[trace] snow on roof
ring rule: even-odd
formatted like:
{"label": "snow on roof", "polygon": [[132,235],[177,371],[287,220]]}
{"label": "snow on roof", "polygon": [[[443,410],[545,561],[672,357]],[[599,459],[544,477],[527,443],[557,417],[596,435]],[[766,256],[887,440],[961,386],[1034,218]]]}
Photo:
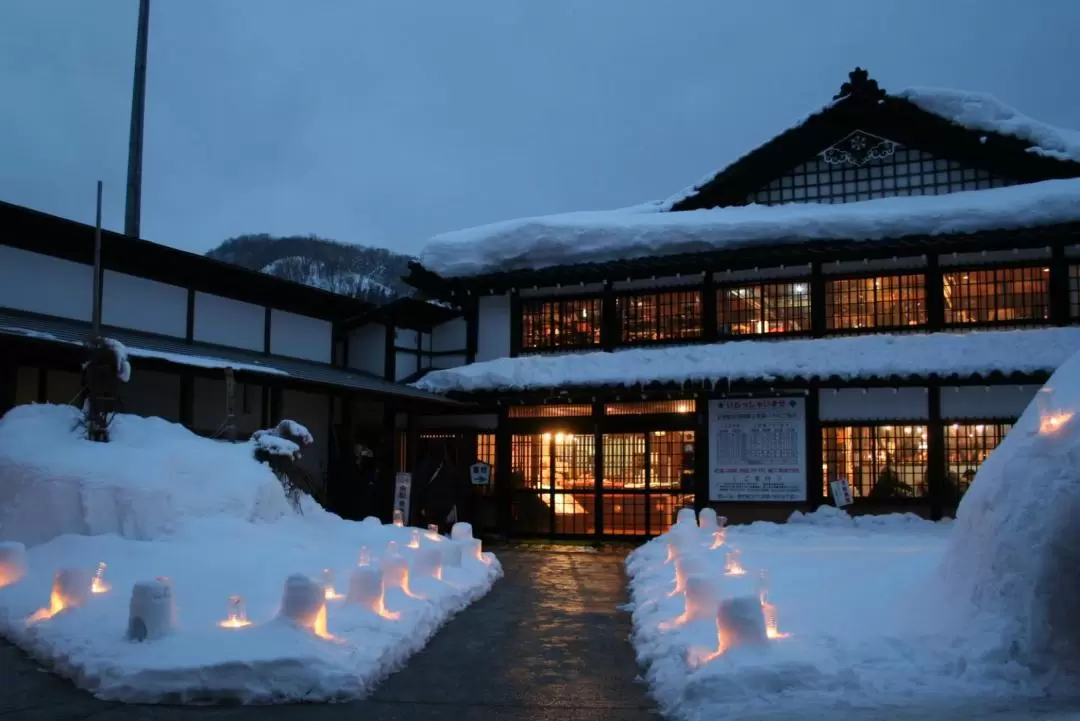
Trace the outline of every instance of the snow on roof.
{"label": "snow on roof", "polygon": [[779,341],[743,341],[714,344],[564,355],[505,358],[432,372],[413,385],[424,390],[444,393],[614,385],[618,386],[687,381],[734,382],[755,380],[774,381],[837,377],[845,380],[936,375],[972,376],[999,372],[1007,374],[1053,371],[1080,348],[1080,327],[1025,330],[863,336]]}
{"label": "snow on roof", "polygon": [[128,346],[127,350],[128,356],[164,360],[175,364],[206,368],[230,368],[234,370],[273,375],[286,376],[291,375],[287,372],[274,367],[257,364],[239,362],[223,359],[153,350]]}
{"label": "snow on roof", "polygon": [[612,211],[582,212],[513,220],[436,236],[421,254],[421,264],[446,278],[564,265],[740,248],[756,245],[837,239],[868,241],[912,235],[939,235],[993,229],[1013,229],[1080,220],[1080,179],[1067,179],[937,196],[895,197],[844,204],[795,203],[778,206],[757,205],[665,213],[649,205]]}
{"label": "snow on roof", "polygon": [[1026,116],[989,94],[928,87],[913,87],[898,93],[897,97],[905,99],[926,111],[944,118],[969,129],[996,133],[1017,138],[1032,143],[1031,152],[1062,160],[1080,162],[1080,131],[1055,127]]}

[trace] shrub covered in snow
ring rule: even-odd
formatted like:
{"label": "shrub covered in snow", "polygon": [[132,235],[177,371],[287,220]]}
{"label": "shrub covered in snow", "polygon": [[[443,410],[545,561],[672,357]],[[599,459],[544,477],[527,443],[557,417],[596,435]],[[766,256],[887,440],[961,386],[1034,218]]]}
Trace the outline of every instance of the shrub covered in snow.
{"label": "shrub covered in snow", "polygon": [[290,502],[297,511],[301,510],[301,500],[304,494],[315,497],[316,493],[315,485],[310,477],[298,464],[301,457],[301,449],[315,441],[306,427],[292,420],[281,420],[275,428],[256,431],[251,438],[254,448],[254,459],[269,466],[282,485]]}

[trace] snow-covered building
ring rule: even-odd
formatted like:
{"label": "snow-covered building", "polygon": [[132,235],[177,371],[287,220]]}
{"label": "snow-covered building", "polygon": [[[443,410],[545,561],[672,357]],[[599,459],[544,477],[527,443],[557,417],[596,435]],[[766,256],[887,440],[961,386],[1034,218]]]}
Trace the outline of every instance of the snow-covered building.
{"label": "snow-covered building", "polygon": [[[390,517],[394,425],[409,415],[457,405],[450,399],[385,379],[383,373],[364,370],[373,340],[353,327],[376,311],[369,304],[143,240],[105,231],[102,242],[101,310],[104,335],[125,345],[133,371],[129,382],[120,386],[120,411],[178,422],[208,437],[245,439],[285,417],[303,423],[316,439],[301,461],[332,508],[351,517],[365,501],[358,477],[355,447],[386,448],[385,473],[376,511]],[[82,389],[81,368],[92,332],[94,227],[0,202],[0,416],[14,405],[36,402],[77,403]],[[417,325],[415,313],[398,312],[398,323]],[[381,337],[373,353],[384,358],[388,344]],[[454,313],[443,308],[443,321]]]}
{"label": "snow-covered building", "polygon": [[438,236],[425,248],[407,279],[425,295],[463,309],[463,316],[435,328],[436,346],[452,349],[413,386],[471,404],[459,413],[419,419],[421,437],[455,439],[494,464],[494,487],[485,491],[498,526],[517,534],[642,535],[664,532],[681,506],[715,504],[732,520],[775,519],[828,502],[832,480],[849,482],[856,512],[908,510],[935,518],[950,513],[978,468],[1055,368],[1080,347],[1080,134],[1039,123],[986,95],[931,88],[888,94],[858,68],[828,105],[705,180],[666,201],[624,209],[515,220]]}

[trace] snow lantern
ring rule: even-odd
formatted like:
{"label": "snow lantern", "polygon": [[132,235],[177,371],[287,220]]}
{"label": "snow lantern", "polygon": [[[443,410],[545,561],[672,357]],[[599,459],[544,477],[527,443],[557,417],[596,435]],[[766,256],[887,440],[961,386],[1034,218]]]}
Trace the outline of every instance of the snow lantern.
{"label": "snow lantern", "polygon": [[706,507],[701,510],[698,515],[698,525],[701,530],[709,532],[713,532],[719,528],[717,512],[714,509]]}
{"label": "snow lantern", "polygon": [[1055,397],[1054,388],[1048,383],[1036,394],[1036,400],[1039,410],[1040,423],[1039,428],[1039,434],[1050,435],[1057,433],[1074,415],[1073,411],[1064,407]]}
{"label": "snow lantern", "polygon": [[28,620],[34,622],[51,618],[61,611],[70,608],[79,608],[85,604],[90,594],[91,580],[89,574],[81,569],[61,569],[55,573],[50,595],[50,603],[49,608],[43,608],[34,613]]}
{"label": "snow lantern", "polygon": [[419,553],[416,563],[416,571],[419,576],[434,578],[438,580],[442,580],[442,572],[443,554],[439,548],[426,548]]}
{"label": "snow lantern", "polygon": [[732,576],[739,576],[747,574],[742,565],[740,560],[741,552],[739,549],[731,549],[726,553],[725,560],[725,575]]}
{"label": "snow lantern", "polygon": [[26,570],[25,546],[21,543],[15,542],[1,542],[0,547],[0,587],[16,583],[25,576]]}
{"label": "snow lantern", "polygon": [[396,554],[385,556],[381,561],[380,566],[383,573],[383,578],[385,587],[392,588],[397,588],[401,590],[407,595],[411,597],[415,597],[410,588],[409,583],[409,568],[407,560],[403,557]]}
{"label": "snow lantern", "polygon": [[691,622],[714,619],[718,610],[718,595],[716,586],[710,577],[702,574],[696,574],[688,577],[686,581],[684,594],[685,608],[683,616],[686,622]]}
{"label": "snow lantern", "polygon": [[447,543],[442,544],[440,548],[442,555],[442,566],[460,567],[462,563],[463,550],[461,544],[457,542],[452,541]]}
{"label": "snow lantern", "polygon": [[391,612],[386,609],[384,601],[384,581],[383,572],[380,568],[372,566],[367,566],[353,570],[350,577],[346,603],[359,605],[368,610],[386,619],[395,620],[401,617],[399,612]]}
{"label": "snow lantern", "polygon": [[761,605],[765,626],[767,638],[771,640],[786,638],[791,634],[780,632],[778,626],[778,614],[776,606],[777,605],[762,601]]}
{"label": "snow lantern", "polygon": [[391,555],[397,554],[398,550],[398,545],[396,541],[390,541],[387,543],[386,554]]}
{"label": "snow lantern", "polygon": [[719,646],[717,652],[721,653],[740,646],[753,646],[766,644],[768,639],[762,606],[759,599],[753,596],[741,596],[722,600],[718,605],[717,623]]}
{"label": "snow lantern", "polygon": [[107,566],[104,562],[100,562],[93,577],[91,585],[91,592],[94,594],[103,594],[111,590],[111,586],[104,579],[104,574]]}
{"label": "snow lantern", "polygon": [[252,624],[247,618],[243,598],[238,595],[229,597],[227,608],[227,616],[225,620],[219,622],[217,625],[223,628],[243,628]]}
{"label": "snow lantern", "polygon": [[331,638],[327,628],[327,613],[324,587],[304,574],[293,574],[286,579],[279,618],[323,638]]}
{"label": "snow lantern", "polygon": [[392,522],[393,525],[399,527],[404,527],[404,514],[402,510],[398,509],[394,509],[393,513]]}
{"label": "snow lantern", "polygon": [[427,527],[427,536],[429,540],[440,542],[442,538],[439,533],[439,529],[437,524],[429,524]]}
{"label": "snow lantern", "polygon": [[362,567],[371,565],[371,558],[369,549],[365,546],[360,546],[357,565]]}
{"label": "snow lantern", "polygon": [[491,563],[483,554],[482,549],[482,542],[480,539],[470,538],[462,542],[463,554],[468,557],[485,564]]}
{"label": "snow lantern", "polygon": [[156,640],[168,635],[175,627],[176,621],[175,604],[171,582],[166,578],[160,577],[154,580],[138,582],[133,586],[129,608],[129,619],[126,637],[130,640],[137,641]]}
{"label": "snow lantern", "polygon": [[674,562],[675,570],[675,588],[668,594],[672,596],[685,592],[687,579],[692,575],[706,574],[707,570],[706,564],[700,557],[692,555],[685,555],[676,557]]}
{"label": "snow lantern", "polygon": [[453,524],[451,531],[451,539],[457,541],[463,541],[473,539],[473,530],[471,524],[466,522],[457,522]]}
{"label": "snow lantern", "polygon": [[361,521],[362,525],[369,527],[380,527],[383,525],[380,519],[376,517],[372,516],[367,516]]}
{"label": "snow lantern", "polygon": [[415,549],[420,549],[420,529],[412,529],[409,542],[407,543],[408,548]]}
{"label": "snow lantern", "polygon": [[695,512],[693,508],[681,508],[677,513],[675,526],[679,528],[697,527],[697,520]]}
{"label": "snow lantern", "polygon": [[323,581],[324,595],[326,600],[338,600],[344,597],[335,590],[334,574],[332,570],[328,568],[325,568],[322,575]]}

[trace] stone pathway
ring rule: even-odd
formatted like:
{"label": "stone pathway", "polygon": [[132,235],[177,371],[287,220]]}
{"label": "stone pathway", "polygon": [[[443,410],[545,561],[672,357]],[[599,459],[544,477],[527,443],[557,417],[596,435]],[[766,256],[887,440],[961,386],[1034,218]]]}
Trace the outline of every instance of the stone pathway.
{"label": "stone pathway", "polygon": [[347,704],[258,707],[175,708],[156,706],[129,706],[102,702],[41,670],[19,650],[0,641],[0,721],[165,721],[193,719],[212,721],[335,721],[339,720],[390,721],[421,719],[425,721],[655,721],[658,717],[643,685],[634,681],[639,671],[628,641],[629,617],[615,608],[626,600],[621,552],[570,553],[509,550],[499,553],[506,575],[489,594],[443,627],[425,650],[411,658],[406,668],[384,681],[369,700]]}

